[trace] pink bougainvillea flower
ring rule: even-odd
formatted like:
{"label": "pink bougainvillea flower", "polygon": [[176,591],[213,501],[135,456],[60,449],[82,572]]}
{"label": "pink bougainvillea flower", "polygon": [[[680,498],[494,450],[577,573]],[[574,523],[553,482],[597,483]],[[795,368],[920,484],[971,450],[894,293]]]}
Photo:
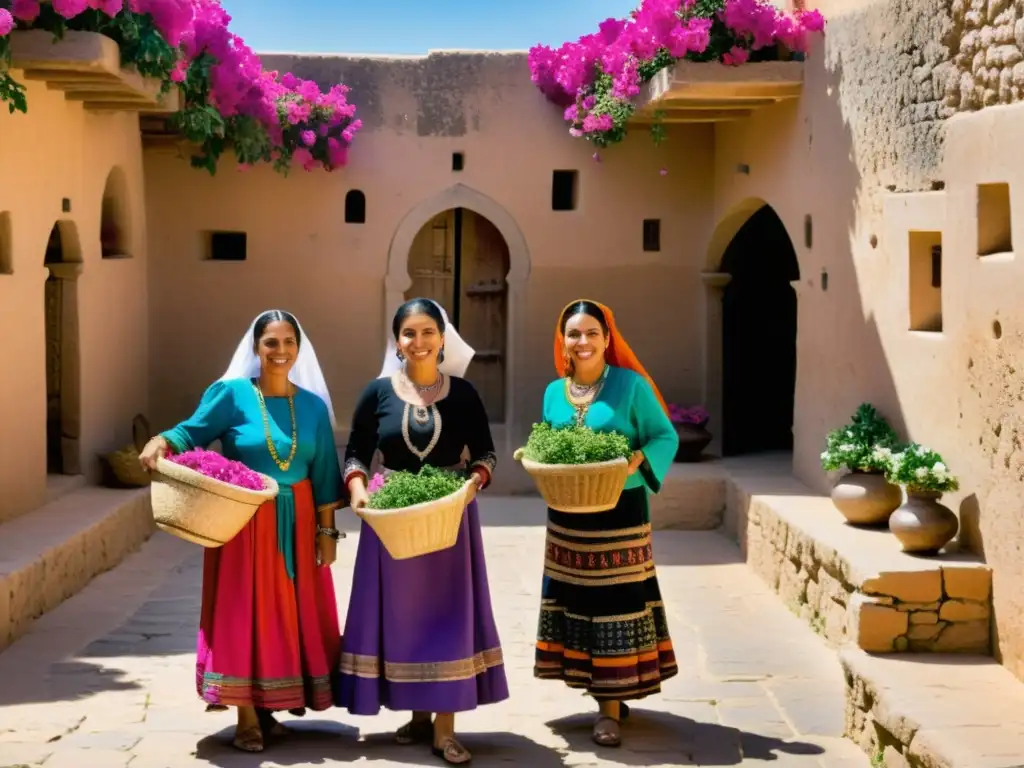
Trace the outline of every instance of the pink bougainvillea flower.
{"label": "pink bougainvillea flower", "polygon": [[372,493],[383,487],[385,483],[385,477],[380,473],[375,473],[368,486],[367,487],[367,492]]}
{"label": "pink bougainvillea flower", "polygon": [[32,22],[40,15],[40,4],[39,0],[13,0],[10,11],[14,18],[20,21],[27,22]]}
{"label": "pink bougainvillea flower", "polygon": [[216,452],[203,449],[196,449],[182,453],[168,456],[169,461],[193,470],[205,476],[239,487],[251,490],[264,490],[265,484],[260,474],[255,472],[240,462],[234,460],[230,460]]}
{"label": "pink bougainvillea flower", "polygon": [[0,7],[0,37],[5,37],[13,30],[15,22],[11,13],[6,9]]}

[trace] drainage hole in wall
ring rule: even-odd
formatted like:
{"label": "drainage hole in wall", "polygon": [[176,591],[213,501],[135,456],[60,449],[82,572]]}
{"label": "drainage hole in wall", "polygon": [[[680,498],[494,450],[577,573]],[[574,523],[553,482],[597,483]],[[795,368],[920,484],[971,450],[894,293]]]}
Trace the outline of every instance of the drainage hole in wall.
{"label": "drainage hole in wall", "polygon": [[992,325],[992,329],[993,335],[996,340],[1000,339],[1002,335],[1002,330],[1001,323],[997,320],[995,320]]}

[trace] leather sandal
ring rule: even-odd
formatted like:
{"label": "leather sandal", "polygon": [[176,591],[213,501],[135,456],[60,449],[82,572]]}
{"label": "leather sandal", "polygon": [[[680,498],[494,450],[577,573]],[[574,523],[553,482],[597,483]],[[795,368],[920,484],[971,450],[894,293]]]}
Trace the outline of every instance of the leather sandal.
{"label": "leather sandal", "polygon": [[235,748],[245,752],[256,753],[264,751],[263,733],[259,725],[254,725],[240,733],[236,733],[232,743]]}
{"label": "leather sandal", "polygon": [[446,737],[442,742],[442,746],[432,745],[432,752],[435,756],[440,758],[446,763],[454,765],[463,765],[468,764],[472,758],[472,754],[453,737]]}
{"label": "leather sandal", "polygon": [[621,735],[618,721],[608,716],[600,715],[595,722],[592,734],[592,739],[596,745],[607,747],[618,747],[621,743]]}
{"label": "leather sandal", "polygon": [[433,723],[429,720],[412,720],[397,730],[394,737],[397,744],[408,745],[430,741],[433,737]]}

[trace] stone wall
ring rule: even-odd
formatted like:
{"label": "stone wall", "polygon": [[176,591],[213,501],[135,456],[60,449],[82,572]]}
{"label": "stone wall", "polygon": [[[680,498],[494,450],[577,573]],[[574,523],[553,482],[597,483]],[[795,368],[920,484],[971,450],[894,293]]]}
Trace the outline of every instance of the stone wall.
{"label": "stone wall", "polygon": [[884,653],[905,651],[990,654],[991,570],[969,559],[917,558],[902,553],[887,530],[863,530],[846,525],[826,496],[758,494],[734,480],[726,516],[740,523],[737,531],[749,565],[776,591],[787,605],[834,645],[853,644],[866,651]]}

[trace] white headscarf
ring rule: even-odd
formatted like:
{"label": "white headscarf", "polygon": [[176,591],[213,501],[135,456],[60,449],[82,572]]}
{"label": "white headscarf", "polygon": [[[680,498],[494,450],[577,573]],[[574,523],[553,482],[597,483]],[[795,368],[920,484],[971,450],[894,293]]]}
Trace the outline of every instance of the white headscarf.
{"label": "white headscarf", "polygon": [[[441,373],[451,376],[463,377],[475,354],[475,350],[464,341],[451,323],[445,310],[438,302],[430,300],[439,310],[443,318],[445,327],[444,336],[444,360],[438,364],[438,368]],[[403,362],[398,358],[396,341],[393,337],[389,337],[382,368],[378,378],[387,378],[402,368]]]}
{"label": "white headscarf", "polygon": [[[297,358],[289,373],[289,380],[294,384],[315,394],[326,404],[332,428],[336,425],[334,411],[326,383],[311,341],[296,319],[297,329],[301,337]],[[241,340],[221,380],[240,378],[255,378],[259,376],[261,366],[259,357],[254,351],[254,342],[253,335],[256,321],[267,312],[276,310],[268,310],[255,317]]]}

